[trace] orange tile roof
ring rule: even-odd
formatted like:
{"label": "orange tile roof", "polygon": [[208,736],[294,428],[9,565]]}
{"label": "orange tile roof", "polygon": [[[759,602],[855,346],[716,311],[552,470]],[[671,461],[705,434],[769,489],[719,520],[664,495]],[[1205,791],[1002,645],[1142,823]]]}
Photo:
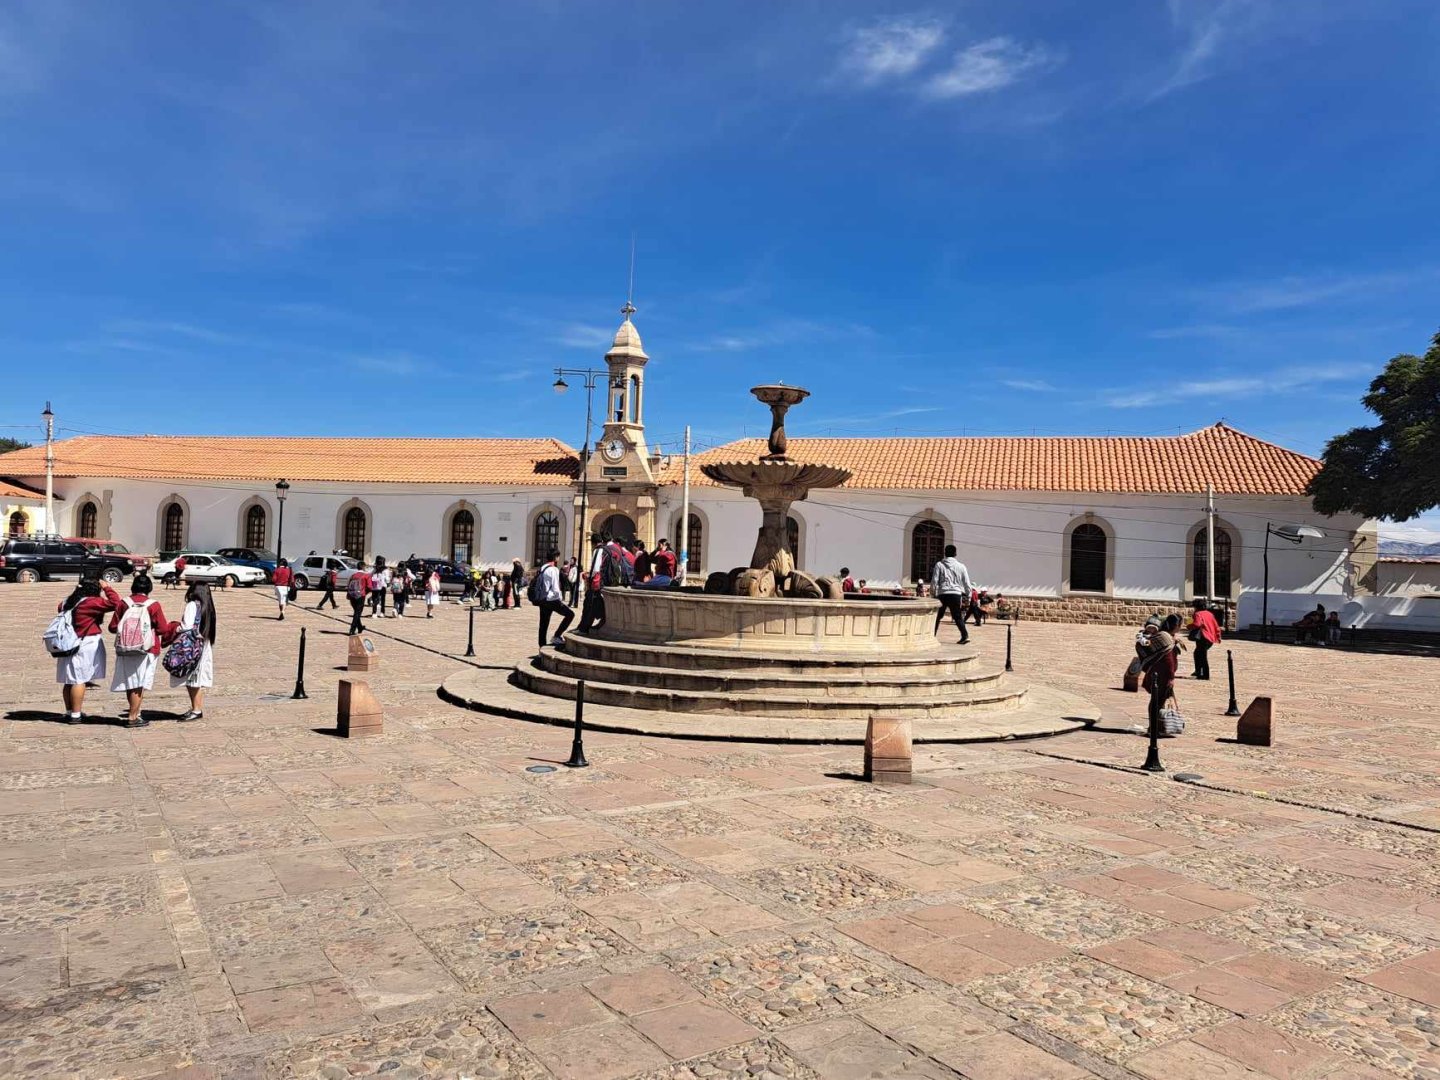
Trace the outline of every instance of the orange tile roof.
{"label": "orange tile roof", "polygon": [[[1315,459],[1256,438],[1221,423],[1186,435],[1158,437],[789,438],[788,455],[796,461],[837,465],[854,473],[844,488],[890,490],[1040,491],[1110,493],[1199,493],[1212,483],[1217,494],[1300,495],[1321,464]],[[712,462],[754,460],[767,451],[764,439],[739,440],[692,456],[692,485],[719,486],[701,474],[698,466]],[[680,460],[673,457],[661,480],[668,484],[681,481]]]}
{"label": "orange tile roof", "polygon": [[[320,481],[383,483],[437,483],[478,485],[553,486],[570,485],[576,473],[577,452],[558,440],[547,438],[361,438],[201,436],[96,436],[74,437],[55,443],[55,473],[60,476],[215,480]],[[0,455],[0,474],[27,477],[44,476],[44,448],[37,446]]]}
{"label": "orange tile roof", "polygon": [[[0,478],[0,498],[30,500],[38,498],[44,499],[44,491],[35,489],[8,478]],[[43,475],[43,451],[41,470]]]}

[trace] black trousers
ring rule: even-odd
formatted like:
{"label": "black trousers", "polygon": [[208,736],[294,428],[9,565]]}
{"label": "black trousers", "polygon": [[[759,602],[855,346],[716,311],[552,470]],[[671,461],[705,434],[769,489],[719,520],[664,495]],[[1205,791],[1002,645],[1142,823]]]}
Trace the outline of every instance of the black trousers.
{"label": "black trousers", "polygon": [[939,603],[935,623],[935,633],[937,634],[945,616],[948,612],[961,634],[961,644],[967,643],[969,636],[965,620],[965,604],[966,598],[960,594],[944,594],[938,597]]}
{"label": "black trousers", "polygon": [[386,608],[386,592],[384,588],[371,590],[371,611],[372,615],[377,614],[384,615]]}
{"label": "black trousers", "polygon": [[405,608],[408,602],[408,591],[402,591],[394,594],[394,606],[397,615],[403,616]]}
{"label": "black trousers", "polygon": [[603,625],[605,618],[605,607],[602,591],[591,591],[586,593],[580,622],[578,629],[580,633],[588,633],[597,625]]}
{"label": "black trousers", "polygon": [[362,620],[365,604],[364,598],[356,598],[350,600],[353,612],[352,621],[349,630],[349,634],[358,634],[363,631]]}
{"label": "black trousers", "polygon": [[1208,653],[1212,647],[1212,643],[1202,637],[1194,643],[1194,676],[1197,679],[1207,680],[1211,677],[1208,659]]}
{"label": "black trousers", "polygon": [[338,606],[335,599],[334,590],[334,585],[326,583],[323,593],[319,601],[316,606],[316,610],[322,609],[328,601],[332,609]]}
{"label": "black trousers", "polygon": [[575,614],[573,609],[560,600],[546,601],[539,602],[538,642],[542,648],[549,642],[548,632],[552,614],[559,614],[563,617],[555,633],[556,637],[563,635],[572,623]]}

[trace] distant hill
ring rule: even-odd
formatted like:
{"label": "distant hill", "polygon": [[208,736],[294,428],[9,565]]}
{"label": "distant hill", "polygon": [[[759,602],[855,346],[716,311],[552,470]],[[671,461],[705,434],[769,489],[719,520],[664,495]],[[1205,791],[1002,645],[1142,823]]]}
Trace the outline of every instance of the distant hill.
{"label": "distant hill", "polygon": [[1432,558],[1440,560],[1440,542],[1427,543],[1411,541],[1389,540],[1382,539],[1379,544],[1379,550],[1382,557],[1387,556],[1409,558]]}

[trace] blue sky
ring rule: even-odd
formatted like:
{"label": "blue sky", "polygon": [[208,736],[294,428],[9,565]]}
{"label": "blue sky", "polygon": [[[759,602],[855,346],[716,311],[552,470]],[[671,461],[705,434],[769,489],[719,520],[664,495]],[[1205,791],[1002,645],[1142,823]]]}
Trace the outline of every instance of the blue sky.
{"label": "blue sky", "polygon": [[63,431],[559,436],[580,442],[584,403],[550,393],[553,366],[597,364],[619,318],[634,235],[638,323],[651,356],[646,420],[653,438],[673,447],[688,422],[702,445],[759,430],[763,418],[745,388],[779,378],[813,390],[790,430],[810,434],[1166,433],[1227,421],[1308,453],[1365,417],[1356,398],[1391,354],[1423,351],[1439,324],[1440,6],[1411,0],[1109,0],[1105,3],[775,4],[216,2],[13,0],[0,9],[0,213],[7,257],[0,261],[0,434],[32,438],[43,401],[52,399]]}

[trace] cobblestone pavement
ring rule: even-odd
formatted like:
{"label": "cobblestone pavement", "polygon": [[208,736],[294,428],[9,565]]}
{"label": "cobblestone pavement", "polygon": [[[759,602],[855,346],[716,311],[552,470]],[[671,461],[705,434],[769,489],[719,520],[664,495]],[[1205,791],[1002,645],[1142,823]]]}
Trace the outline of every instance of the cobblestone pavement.
{"label": "cobblestone pavement", "polygon": [[[1015,633],[1016,666],[1025,678],[1087,695],[1106,711],[1100,730],[1017,744],[917,747],[916,784],[895,790],[856,783],[860,749],[590,735],[588,770],[566,770],[570,732],[462,711],[437,699],[436,686],[466,662],[508,668],[534,641],[531,611],[475,614],[477,660],[464,660],[465,611],[372,624],[380,667],[366,676],[386,712],[384,735],[350,742],[329,734],[346,653],[344,623],[302,610],[280,624],[264,594],[243,590],[219,596],[218,678],[201,723],[177,725],[184,694],[163,687],[150,695],[148,729],[116,727],[117,695],[91,690],[92,723],[66,726],[39,636],[64,585],[0,587],[0,1076],[200,1080],[259,1077],[859,1078],[1373,1080],[1440,1076],[1440,667],[1434,659],[1243,643],[1233,645],[1242,695],[1273,694],[1279,711],[1275,747],[1237,746],[1223,679],[1178,686],[1190,731],[1161,747],[1167,768],[1201,775],[1195,784],[1140,773],[1142,700],[1116,689],[1131,644],[1125,629],[1020,624]],[[300,628],[309,633],[308,700],[291,700]],[[1003,625],[973,635],[989,663],[1003,655]]]}

